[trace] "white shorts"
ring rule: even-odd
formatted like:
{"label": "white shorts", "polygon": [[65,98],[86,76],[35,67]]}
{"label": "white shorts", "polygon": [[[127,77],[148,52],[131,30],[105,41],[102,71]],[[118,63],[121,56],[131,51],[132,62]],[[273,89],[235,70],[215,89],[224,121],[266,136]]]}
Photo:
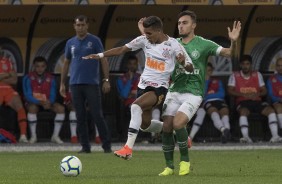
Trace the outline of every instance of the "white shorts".
{"label": "white shorts", "polygon": [[184,93],[172,92],[168,92],[165,99],[163,107],[163,112],[162,116],[175,116],[176,112],[179,111],[185,113],[188,117],[189,120],[191,120],[193,116],[196,112],[201,104],[203,99],[201,96],[196,96],[190,93]]}

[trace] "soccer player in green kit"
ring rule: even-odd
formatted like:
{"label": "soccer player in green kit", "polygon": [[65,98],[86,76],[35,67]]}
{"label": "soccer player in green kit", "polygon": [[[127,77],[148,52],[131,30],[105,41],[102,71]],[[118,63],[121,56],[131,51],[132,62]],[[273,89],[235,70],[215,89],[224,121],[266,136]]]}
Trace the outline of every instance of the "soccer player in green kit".
{"label": "soccer player in green kit", "polygon": [[[174,174],[174,164],[173,157],[175,145],[173,130],[175,131],[176,137],[180,152],[180,164],[179,175],[183,176],[189,174],[190,170],[190,163],[187,144],[188,138],[188,134],[186,126],[198,109],[202,101],[204,93],[205,79],[206,69],[209,56],[218,55],[228,57],[235,53],[236,43],[240,35],[241,25],[240,21],[234,21],[232,30],[228,26],[228,34],[231,41],[231,45],[230,48],[224,48],[210,40],[205,39],[199,36],[195,35],[194,31],[196,27],[196,13],[187,10],[182,12],[178,16],[178,24],[179,36],[178,40],[184,47],[191,58],[194,66],[194,72],[191,73],[185,72],[177,63],[172,74],[172,81],[163,106],[163,121],[162,147],[166,163],[165,170],[158,175],[161,176],[168,176]],[[140,21],[139,23],[139,28],[142,33],[142,28],[140,28]],[[144,18],[139,21],[145,20]]]}

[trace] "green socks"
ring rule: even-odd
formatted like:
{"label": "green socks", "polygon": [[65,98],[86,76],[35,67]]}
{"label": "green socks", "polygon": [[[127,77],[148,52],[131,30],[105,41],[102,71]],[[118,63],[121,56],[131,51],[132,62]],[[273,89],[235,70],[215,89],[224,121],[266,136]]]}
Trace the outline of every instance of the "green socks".
{"label": "green socks", "polygon": [[173,158],[174,150],[175,146],[173,133],[169,133],[163,132],[162,135],[162,147],[164,154],[164,155],[166,162],[166,166],[172,169],[174,169]]}
{"label": "green socks", "polygon": [[188,147],[187,143],[188,137],[188,133],[186,129],[187,128],[180,128],[182,129],[175,130],[176,134],[176,136],[177,142],[179,146],[180,156],[180,161],[182,161],[189,162]]}

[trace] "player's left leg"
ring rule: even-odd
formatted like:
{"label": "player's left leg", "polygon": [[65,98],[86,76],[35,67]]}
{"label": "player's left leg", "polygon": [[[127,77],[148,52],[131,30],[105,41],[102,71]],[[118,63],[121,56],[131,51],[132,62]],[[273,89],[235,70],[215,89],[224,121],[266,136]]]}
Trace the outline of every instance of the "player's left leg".
{"label": "player's left leg", "polygon": [[77,130],[77,122],[76,113],[73,108],[72,108],[69,113],[70,130],[71,136],[71,143],[78,143]]}
{"label": "player's left leg", "polygon": [[132,156],[132,149],[134,145],[140,128],[142,123],[142,117],[144,112],[142,111],[150,111],[155,103],[157,99],[156,94],[152,91],[150,91],[145,93],[135,100],[135,101],[131,106],[131,118],[128,131],[128,136],[127,141],[124,147],[119,150],[115,151],[114,154],[119,157],[123,158],[127,160],[131,158]]}
{"label": "player's left leg", "polygon": [[58,144],[62,144],[63,142],[59,136],[60,131],[64,120],[65,118],[65,110],[64,106],[58,103],[54,103],[52,106],[52,109],[56,114],[54,121],[54,127],[53,134],[51,138],[51,142],[57,143]]}
{"label": "player's left leg", "polygon": [[6,104],[16,111],[17,112],[18,122],[20,130],[20,135],[19,142],[27,143],[28,141],[26,136],[27,130],[27,118],[26,113],[21,100],[18,94],[18,93],[13,90],[13,92],[12,90],[8,96],[7,96],[6,100]]}
{"label": "player's left leg", "polygon": [[164,123],[163,123],[162,144],[162,149],[163,151],[166,164],[166,167],[163,172],[160,173],[159,176],[166,176],[173,175],[174,171],[174,153],[175,143],[173,131],[173,120],[177,110],[180,106],[180,105],[179,101],[178,103],[176,97],[176,93],[172,93],[168,92],[163,106],[163,117]]}
{"label": "player's left leg", "polygon": [[191,120],[194,115],[199,107],[202,101],[202,97],[198,96],[195,96],[191,94],[180,94],[179,96],[179,100],[183,102],[181,106],[179,108],[173,120],[173,129],[175,130],[177,142],[179,146],[180,156],[180,166],[179,175],[183,176],[189,174],[190,170],[190,161],[188,151],[187,143],[188,137],[188,133],[186,127],[187,123]]}
{"label": "player's left leg", "polygon": [[261,112],[264,115],[268,117],[269,128],[272,135],[272,139],[271,137],[270,141],[272,143],[282,142],[282,138],[278,135],[278,121],[275,113],[273,108],[272,107],[268,105],[269,106],[265,106]]}
{"label": "player's left leg", "polygon": [[163,172],[160,173],[159,176],[166,176],[173,175],[174,173],[174,154],[175,142],[174,137],[172,124],[174,116],[164,116],[163,119],[164,119],[164,123],[162,137],[162,149],[163,151],[166,164],[166,166]]}

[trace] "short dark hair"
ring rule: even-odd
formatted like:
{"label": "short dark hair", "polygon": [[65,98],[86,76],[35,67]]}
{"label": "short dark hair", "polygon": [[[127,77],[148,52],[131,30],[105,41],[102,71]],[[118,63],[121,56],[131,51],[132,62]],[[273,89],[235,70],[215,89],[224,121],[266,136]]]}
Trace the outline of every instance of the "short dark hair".
{"label": "short dark hair", "polygon": [[87,24],[89,21],[89,20],[87,16],[83,15],[79,15],[74,18],[74,22],[75,24],[77,20],[80,21],[85,21]]}
{"label": "short dark hair", "polygon": [[158,29],[162,30],[163,29],[163,25],[162,21],[159,17],[155,16],[150,16],[146,18],[143,22],[143,27],[146,28],[152,27],[154,29]]}
{"label": "short dark hair", "polygon": [[47,66],[47,61],[45,57],[41,56],[38,56],[34,58],[33,63],[34,64],[40,62],[44,62]]}
{"label": "short dark hair", "polygon": [[248,62],[252,63],[252,56],[250,55],[243,55],[240,60],[240,64],[241,63],[244,61],[250,61]]}
{"label": "short dark hair", "polygon": [[134,60],[138,61],[138,57],[137,59],[136,55],[129,55],[128,60]]}
{"label": "short dark hair", "polygon": [[181,12],[178,14],[178,19],[184,16],[190,16],[195,24],[197,21],[197,17],[195,13],[192,11],[186,10]]}

